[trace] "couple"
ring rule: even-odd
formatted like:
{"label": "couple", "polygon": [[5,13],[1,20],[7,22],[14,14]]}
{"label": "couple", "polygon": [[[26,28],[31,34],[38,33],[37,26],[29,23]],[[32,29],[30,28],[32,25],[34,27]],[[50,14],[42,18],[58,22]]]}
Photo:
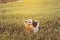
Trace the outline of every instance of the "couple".
{"label": "couple", "polygon": [[26,19],[28,20],[24,20],[24,24],[25,26],[26,32],[31,32],[36,33],[39,29],[39,24],[38,20]]}

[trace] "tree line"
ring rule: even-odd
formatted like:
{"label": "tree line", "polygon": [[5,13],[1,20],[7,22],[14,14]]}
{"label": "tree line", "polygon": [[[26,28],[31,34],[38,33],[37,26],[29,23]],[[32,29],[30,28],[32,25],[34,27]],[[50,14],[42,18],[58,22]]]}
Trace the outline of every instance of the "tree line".
{"label": "tree line", "polygon": [[0,0],[0,3],[4,3],[11,2],[18,1],[16,0]]}

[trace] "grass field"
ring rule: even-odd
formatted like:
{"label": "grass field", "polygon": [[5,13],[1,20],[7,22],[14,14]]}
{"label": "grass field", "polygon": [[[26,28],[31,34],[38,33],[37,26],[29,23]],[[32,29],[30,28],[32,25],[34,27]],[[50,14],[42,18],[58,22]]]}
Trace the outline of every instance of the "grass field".
{"label": "grass field", "polygon": [[[60,40],[60,0],[23,0],[23,2],[22,3],[14,2],[10,2],[5,4],[1,4],[0,2],[0,40]],[[40,24],[39,28],[40,26],[40,28],[38,32],[36,33],[29,34],[25,32],[25,28],[23,23],[23,19],[24,21],[26,19],[31,19],[35,20],[35,19],[39,20]]]}

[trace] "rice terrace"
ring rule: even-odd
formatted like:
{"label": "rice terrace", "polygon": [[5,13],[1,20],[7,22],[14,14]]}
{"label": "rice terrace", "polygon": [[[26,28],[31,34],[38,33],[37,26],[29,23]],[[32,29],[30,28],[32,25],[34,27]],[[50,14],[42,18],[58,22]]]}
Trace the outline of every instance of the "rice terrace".
{"label": "rice terrace", "polygon": [[[22,0],[22,2],[15,1],[11,2],[4,3],[0,3],[0,40],[60,40],[60,0]],[[39,20],[39,28],[38,32],[34,33],[33,33],[27,34],[29,33],[25,32],[25,27],[23,21],[23,20],[27,20],[25,19]]]}

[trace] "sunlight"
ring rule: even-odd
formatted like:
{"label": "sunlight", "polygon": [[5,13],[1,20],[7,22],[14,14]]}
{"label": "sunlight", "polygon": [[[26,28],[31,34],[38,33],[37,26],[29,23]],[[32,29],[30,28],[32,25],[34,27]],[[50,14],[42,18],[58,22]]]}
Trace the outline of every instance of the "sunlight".
{"label": "sunlight", "polygon": [[36,4],[40,3],[40,0],[23,0],[23,3],[26,4]]}
{"label": "sunlight", "polygon": [[23,0],[19,0],[17,1],[21,3],[22,1]]}

